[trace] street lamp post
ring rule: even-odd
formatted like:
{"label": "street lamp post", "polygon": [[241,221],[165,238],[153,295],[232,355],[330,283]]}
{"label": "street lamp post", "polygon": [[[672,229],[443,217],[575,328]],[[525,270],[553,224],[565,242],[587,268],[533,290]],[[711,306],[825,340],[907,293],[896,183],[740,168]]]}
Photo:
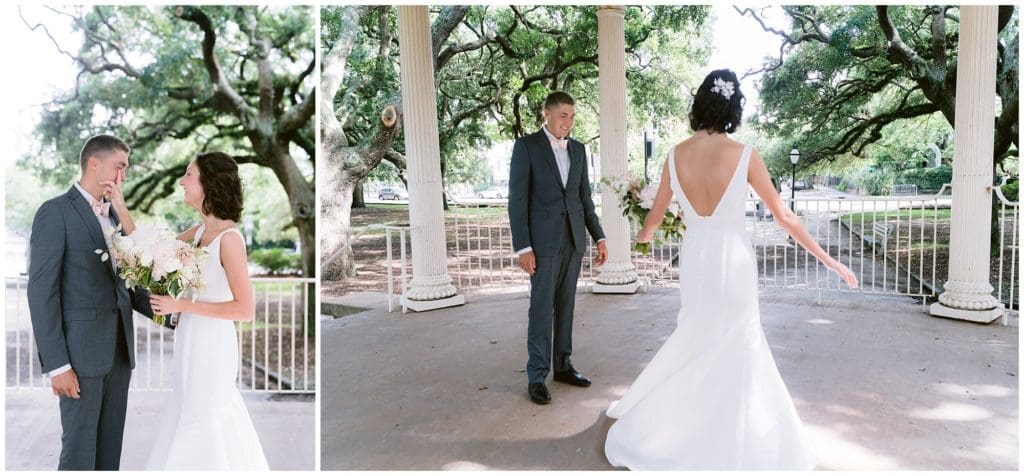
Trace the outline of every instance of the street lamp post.
{"label": "street lamp post", "polygon": [[789,154],[789,159],[792,165],[791,193],[791,211],[795,212],[795,184],[796,180],[795,178],[796,166],[799,160],[800,154],[794,143],[794,145]]}
{"label": "street lamp post", "polygon": [[650,160],[653,156],[654,146],[654,141],[653,137],[649,138],[646,130],[644,133],[644,177],[645,183],[649,181],[648,169],[648,165]]}

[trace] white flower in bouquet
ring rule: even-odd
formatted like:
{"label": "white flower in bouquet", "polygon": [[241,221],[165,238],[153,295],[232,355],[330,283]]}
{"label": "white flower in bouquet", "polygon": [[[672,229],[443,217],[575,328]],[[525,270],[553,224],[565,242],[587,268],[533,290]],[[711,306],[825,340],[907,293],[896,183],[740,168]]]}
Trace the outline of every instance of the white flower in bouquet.
{"label": "white flower in bouquet", "polygon": [[177,240],[164,240],[156,243],[153,247],[151,252],[153,256],[153,264],[152,279],[156,281],[162,280],[166,275],[182,268],[182,264],[178,257],[178,243],[185,244]]}
{"label": "white flower in bouquet", "polygon": [[[120,234],[120,228],[109,227],[104,231],[110,239],[112,253],[118,265],[118,273],[125,281],[125,287],[142,286],[153,294],[168,295],[177,299],[190,292],[195,296],[201,286],[201,277],[200,264],[206,255],[206,251],[194,245],[180,241],[166,227],[146,224],[137,226],[135,232],[128,236]],[[166,316],[154,315],[154,321],[162,325]],[[105,261],[107,255],[101,250],[96,250]]]}
{"label": "white flower in bouquet", "polygon": [[649,210],[653,207],[653,203],[655,199],[657,192],[657,188],[653,185],[647,185],[640,190],[639,197],[640,206],[645,209]]}
{"label": "white flower in bouquet", "polygon": [[[649,184],[641,177],[610,178],[606,177],[600,181],[610,187],[619,199],[619,205],[622,211],[622,215],[627,217],[635,223],[642,225],[653,207],[653,203],[657,194],[658,184]],[[683,213],[678,202],[673,199],[669,204],[659,230],[666,240],[678,240],[686,228],[682,218]],[[637,243],[634,249],[645,255],[651,250],[651,243]]]}

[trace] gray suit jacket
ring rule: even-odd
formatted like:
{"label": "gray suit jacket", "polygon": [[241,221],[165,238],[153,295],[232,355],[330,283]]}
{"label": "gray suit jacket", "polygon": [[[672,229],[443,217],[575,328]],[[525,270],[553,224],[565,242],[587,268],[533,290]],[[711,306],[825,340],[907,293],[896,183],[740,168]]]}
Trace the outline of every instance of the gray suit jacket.
{"label": "gray suit jacket", "polygon": [[[584,145],[570,137],[568,144],[570,166],[567,183],[563,188],[554,153],[543,129],[515,141],[511,160],[509,186],[509,213],[514,249],[520,250],[531,246],[536,256],[556,256],[564,240],[570,240],[578,252],[583,253],[586,242],[584,233],[588,230],[595,242],[605,237],[594,208],[588,174],[587,160]],[[572,236],[565,237],[565,222],[567,216],[569,221]]]}
{"label": "gray suit jacket", "polygon": [[[132,320],[132,309],[152,317],[148,294],[143,288],[127,289],[123,280],[116,275],[109,260],[104,262],[94,250],[107,248],[100,226],[86,198],[73,186],[67,193],[44,202],[35,215],[30,242],[29,282],[27,287],[30,313],[42,371],[46,373],[70,363],[76,374],[82,377],[97,377],[107,374],[113,366],[117,341],[117,326],[122,326],[127,342],[127,352],[133,369],[134,363]],[[111,211],[112,220],[117,224],[117,219]]]}

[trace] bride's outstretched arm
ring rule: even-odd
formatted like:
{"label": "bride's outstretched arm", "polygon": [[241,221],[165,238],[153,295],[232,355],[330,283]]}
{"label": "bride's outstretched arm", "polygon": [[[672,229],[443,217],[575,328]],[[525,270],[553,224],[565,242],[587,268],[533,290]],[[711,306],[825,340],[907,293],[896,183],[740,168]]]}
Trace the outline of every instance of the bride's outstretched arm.
{"label": "bride's outstretched arm", "polygon": [[253,289],[249,277],[245,247],[240,234],[228,232],[224,234],[219,242],[221,262],[225,271],[230,289],[234,298],[230,301],[214,303],[200,302],[192,302],[187,299],[175,300],[167,296],[151,296],[151,302],[157,312],[167,314],[177,312],[188,312],[210,317],[247,322],[253,320],[255,309]]}
{"label": "bride's outstretched arm", "polygon": [[755,149],[751,154],[748,172],[748,181],[773,215],[777,223],[804,248],[813,255],[828,268],[834,271],[854,289],[858,286],[857,278],[847,267],[832,257],[823,249],[819,245],[801,223],[796,215],[787,207],[779,196],[771,181],[770,175],[763,160]]}
{"label": "bride's outstretched arm", "polygon": [[645,218],[643,227],[638,233],[636,240],[639,243],[643,243],[650,242],[665,216],[665,213],[672,196],[669,174],[668,163],[668,159],[666,159],[663,169],[659,186],[651,209]]}

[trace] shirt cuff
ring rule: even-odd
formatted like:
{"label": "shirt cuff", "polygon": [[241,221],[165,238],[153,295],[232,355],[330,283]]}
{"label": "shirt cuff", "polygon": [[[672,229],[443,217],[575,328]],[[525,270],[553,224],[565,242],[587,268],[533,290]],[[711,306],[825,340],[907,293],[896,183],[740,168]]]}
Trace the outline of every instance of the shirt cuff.
{"label": "shirt cuff", "polygon": [[601,238],[596,241],[596,243],[598,243],[602,242],[606,240],[606,238]]}
{"label": "shirt cuff", "polygon": [[532,251],[532,246],[519,250],[515,252],[515,254],[517,257],[522,254],[527,252]]}
{"label": "shirt cuff", "polygon": [[47,373],[46,376],[51,379],[64,373],[73,369],[70,364],[66,364],[62,366]]}

